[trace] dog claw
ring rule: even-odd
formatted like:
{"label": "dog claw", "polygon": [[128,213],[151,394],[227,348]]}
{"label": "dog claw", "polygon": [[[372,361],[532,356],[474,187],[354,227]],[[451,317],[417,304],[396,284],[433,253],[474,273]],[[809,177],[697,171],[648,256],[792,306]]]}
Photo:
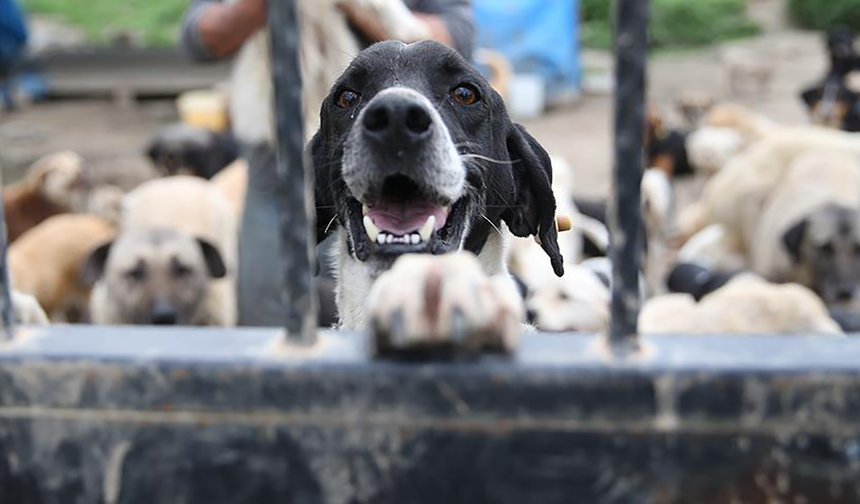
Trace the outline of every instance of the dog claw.
{"label": "dog claw", "polygon": [[452,341],[459,343],[462,343],[469,335],[468,323],[464,312],[459,306],[452,309],[450,331]]}
{"label": "dog claw", "polygon": [[396,346],[401,346],[406,341],[408,337],[403,309],[398,309],[392,314],[389,327],[389,340]]}

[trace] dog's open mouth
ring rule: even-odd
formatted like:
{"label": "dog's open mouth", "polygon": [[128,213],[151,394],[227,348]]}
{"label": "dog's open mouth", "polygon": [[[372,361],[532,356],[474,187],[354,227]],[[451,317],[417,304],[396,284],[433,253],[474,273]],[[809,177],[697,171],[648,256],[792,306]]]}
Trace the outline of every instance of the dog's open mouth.
{"label": "dog's open mouth", "polygon": [[[466,202],[463,198],[453,203],[443,201],[440,197],[430,195],[411,179],[401,175],[396,175],[387,178],[377,196],[362,203],[357,202],[349,207],[360,210],[360,229],[364,232],[370,249],[385,254],[415,253],[420,252],[444,253],[453,249],[452,245],[458,245],[462,232],[466,214]],[[353,226],[353,231],[359,226]]]}

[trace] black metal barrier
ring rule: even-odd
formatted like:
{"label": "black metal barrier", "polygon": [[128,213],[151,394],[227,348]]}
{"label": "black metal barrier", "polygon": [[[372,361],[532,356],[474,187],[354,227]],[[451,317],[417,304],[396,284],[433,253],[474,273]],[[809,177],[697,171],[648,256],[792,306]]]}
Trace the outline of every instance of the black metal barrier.
{"label": "black metal barrier", "polygon": [[601,335],[528,335],[515,357],[460,363],[394,363],[369,360],[362,334],[322,333],[314,347],[285,344],[282,331],[71,327],[24,332],[0,353],[0,498],[3,503],[428,503],[559,504],[584,503],[860,503],[860,344],[845,338],[784,338],[769,336],[645,337],[636,358],[617,359]]}
{"label": "black metal barrier", "polygon": [[612,335],[525,335],[515,355],[464,362],[401,363],[372,360],[367,335],[325,332],[314,337],[308,321],[313,309],[308,209],[313,203],[302,167],[297,42],[293,1],[268,1],[274,63],[282,192],[286,332],[278,330],[153,329],[78,326],[16,329],[13,340],[0,342],[0,503],[208,504],[217,503],[541,503],[857,503],[860,497],[860,344],[852,338],[745,336],[636,337],[639,189],[647,4],[641,0],[619,0],[617,136],[615,181],[617,205],[612,215],[615,263]]}

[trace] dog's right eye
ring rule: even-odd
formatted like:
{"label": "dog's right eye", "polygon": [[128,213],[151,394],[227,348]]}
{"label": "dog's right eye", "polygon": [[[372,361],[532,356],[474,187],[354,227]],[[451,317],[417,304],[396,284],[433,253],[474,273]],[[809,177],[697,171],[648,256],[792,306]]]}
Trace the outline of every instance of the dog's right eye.
{"label": "dog's right eye", "polygon": [[353,105],[359,100],[360,96],[359,94],[351,90],[343,90],[338,96],[335,103],[340,108],[345,109],[349,108]]}
{"label": "dog's right eye", "polygon": [[819,246],[819,253],[823,255],[827,255],[828,256],[833,254],[834,252],[834,248],[832,244],[830,243],[825,243]]}
{"label": "dog's right eye", "polygon": [[128,281],[138,283],[144,281],[147,273],[145,267],[139,266],[126,272],[125,276]]}

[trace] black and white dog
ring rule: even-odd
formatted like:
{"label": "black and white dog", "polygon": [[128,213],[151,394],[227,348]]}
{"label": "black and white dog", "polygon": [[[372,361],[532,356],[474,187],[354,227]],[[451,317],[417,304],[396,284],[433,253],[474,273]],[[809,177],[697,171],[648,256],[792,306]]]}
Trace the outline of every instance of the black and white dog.
{"label": "black and white dog", "polygon": [[436,42],[405,43],[391,41],[374,45],[359,54],[336,83],[321,108],[321,127],[309,145],[315,169],[316,228],[321,241],[329,230],[337,229],[338,246],[334,247],[338,307],[343,329],[373,328],[380,348],[402,349],[432,346],[509,348],[520,331],[523,314],[522,301],[507,271],[505,250],[509,235],[537,237],[559,277],[564,273],[558,244],[550,157],[521,125],[511,123],[502,99],[483,77],[456,52]]}

